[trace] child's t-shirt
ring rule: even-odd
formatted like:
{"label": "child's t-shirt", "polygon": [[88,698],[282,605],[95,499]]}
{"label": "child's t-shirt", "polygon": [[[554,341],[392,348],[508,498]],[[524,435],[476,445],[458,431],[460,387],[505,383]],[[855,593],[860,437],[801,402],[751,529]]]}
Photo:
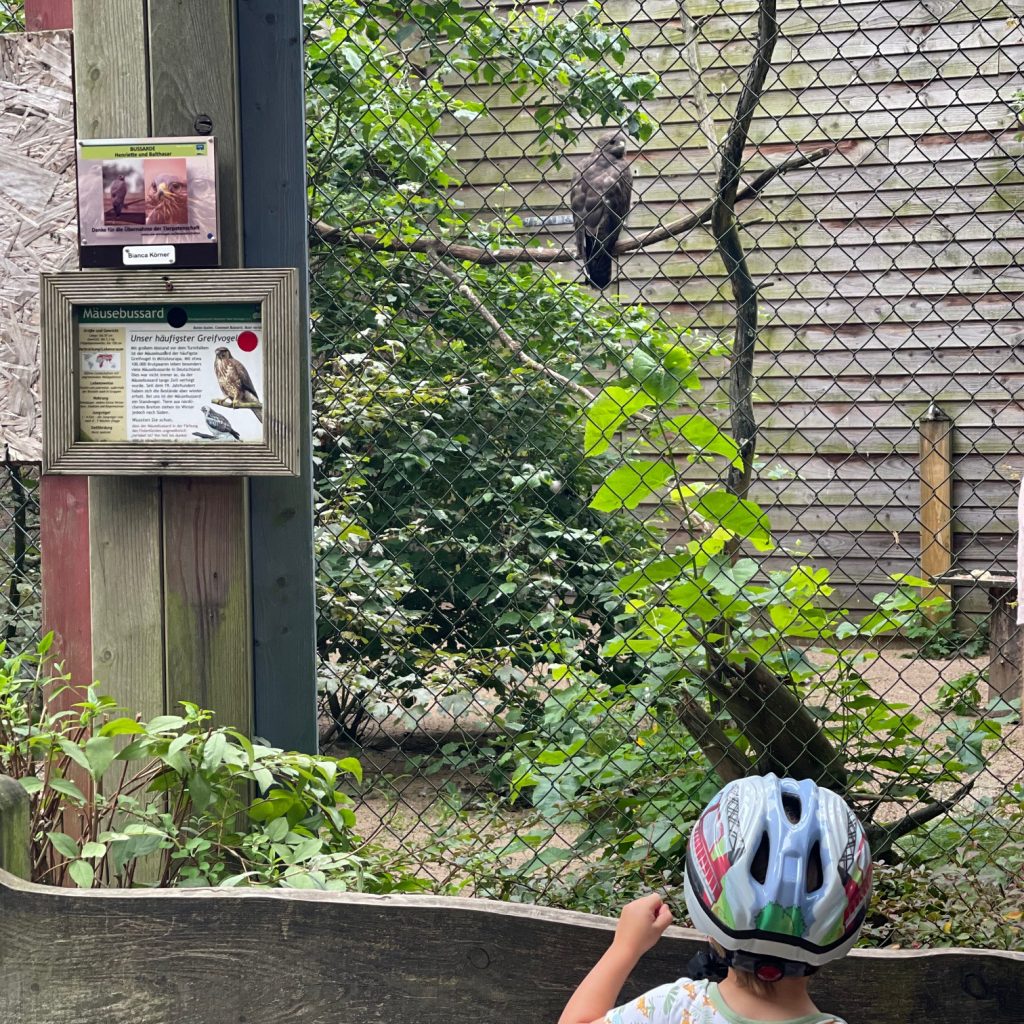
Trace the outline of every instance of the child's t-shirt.
{"label": "child's t-shirt", "polygon": [[[604,1016],[605,1024],[764,1024],[738,1014],[729,1008],[719,992],[717,983],[705,980],[695,981],[684,978],[651,990],[630,1003],[611,1010]],[[827,1013],[816,1013],[773,1024],[846,1024],[841,1018]]]}

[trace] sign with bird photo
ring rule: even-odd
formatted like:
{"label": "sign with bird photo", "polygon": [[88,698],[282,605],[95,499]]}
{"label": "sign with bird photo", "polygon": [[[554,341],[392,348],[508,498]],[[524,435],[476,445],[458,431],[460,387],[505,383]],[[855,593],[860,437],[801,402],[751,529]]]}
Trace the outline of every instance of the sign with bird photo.
{"label": "sign with bird photo", "polygon": [[161,266],[195,267],[216,266],[219,262],[215,146],[214,137],[77,141],[80,265],[84,267]]}
{"label": "sign with bird photo", "polygon": [[261,394],[263,390],[261,305],[257,304],[164,304],[149,306],[83,306],[77,312],[79,367],[79,441],[157,441],[246,443],[263,441]]}
{"label": "sign with bird photo", "polygon": [[299,401],[297,277],[294,270],[220,270],[210,271],[66,273],[42,276],[44,472],[258,475],[294,474],[298,464]]}

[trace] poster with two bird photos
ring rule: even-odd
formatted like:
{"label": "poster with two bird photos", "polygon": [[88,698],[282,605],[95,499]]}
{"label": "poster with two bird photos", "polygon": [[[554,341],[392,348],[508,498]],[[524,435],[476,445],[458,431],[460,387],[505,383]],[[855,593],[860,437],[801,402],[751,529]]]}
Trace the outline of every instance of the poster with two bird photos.
{"label": "poster with two bird photos", "polygon": [[214,137],[103,140],[77,140],[80,265],[84,267],[211,267],[219,265],[219,248],[215,148]]}

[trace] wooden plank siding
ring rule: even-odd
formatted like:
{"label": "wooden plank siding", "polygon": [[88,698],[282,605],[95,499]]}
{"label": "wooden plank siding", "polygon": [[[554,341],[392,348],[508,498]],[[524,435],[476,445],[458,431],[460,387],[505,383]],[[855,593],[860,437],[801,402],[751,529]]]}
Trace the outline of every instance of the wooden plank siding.
{"label": "wooden plank siding", "polygon": [[[952,420],[954,559],[964,569],[1012,565],[1024,414],[1017,397],[1024,383],[1023,146],[1010,98],[1021,82],[1024,40],[1010,5],[989,0],[870,0],[859,2],[780,0],[781,34],[764,96],[751,124],[746,177],[797,152],[832,144],[837,148],[826,160],[771,183],[763,198],[740,211],[750,264],[761,289],[762,333],[756,367],[760,476],[752,495],[768,507],[786,558],[793,552],[836,570],[838,601],[862,608],[892,572],[919,570],[918,419],[934,400]],[[605,16],[629,26],[635,48],[625,70],[658,72],[662,89],[645,107],[660,128],[633,156],[634,205],[626,232],[637,233],[703,207],[713,195],[708,149],[687,96],[693,84],[681,50],[683,32],[676,0],[608,0]],[[465,176],[454,197],[467,209],[496,218],[564,216],[573,164],[592,146],[590,133],[568,147],[560,169],[541,158],[532,112],[545,101],[537,91],[520,101],[499,87],[461,86],[489,104],[488,114],[469,126],[450,124],[451,139]],[[709,233],[700,230],[628,255],[619,265],[618,296],[656,305],[701,334],[728,335],[733,321],[732,295]],[[699,22],[702,77],[722,136],[752,50],[756,4],[749,0],[689,0],[686,11]],[[571,226],[559,224],[519,232],[552,245],[572,246]],[[726,397],[715,385],[725,363],[706,363],[708,408]],[[981,609],[981,592],[967,596],[966,607]]]}

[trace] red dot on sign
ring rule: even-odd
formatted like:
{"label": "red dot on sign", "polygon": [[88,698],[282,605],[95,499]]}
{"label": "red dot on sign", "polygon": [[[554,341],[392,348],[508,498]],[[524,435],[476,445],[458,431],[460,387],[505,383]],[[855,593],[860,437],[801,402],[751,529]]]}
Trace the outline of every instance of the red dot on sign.
{"label": "red dot on sign", "polygon": [[252,352],[257,348],[258,342],[258,337],[253,331],[244,331],[237,337],[237,343],[240,350],[246,352]]}

